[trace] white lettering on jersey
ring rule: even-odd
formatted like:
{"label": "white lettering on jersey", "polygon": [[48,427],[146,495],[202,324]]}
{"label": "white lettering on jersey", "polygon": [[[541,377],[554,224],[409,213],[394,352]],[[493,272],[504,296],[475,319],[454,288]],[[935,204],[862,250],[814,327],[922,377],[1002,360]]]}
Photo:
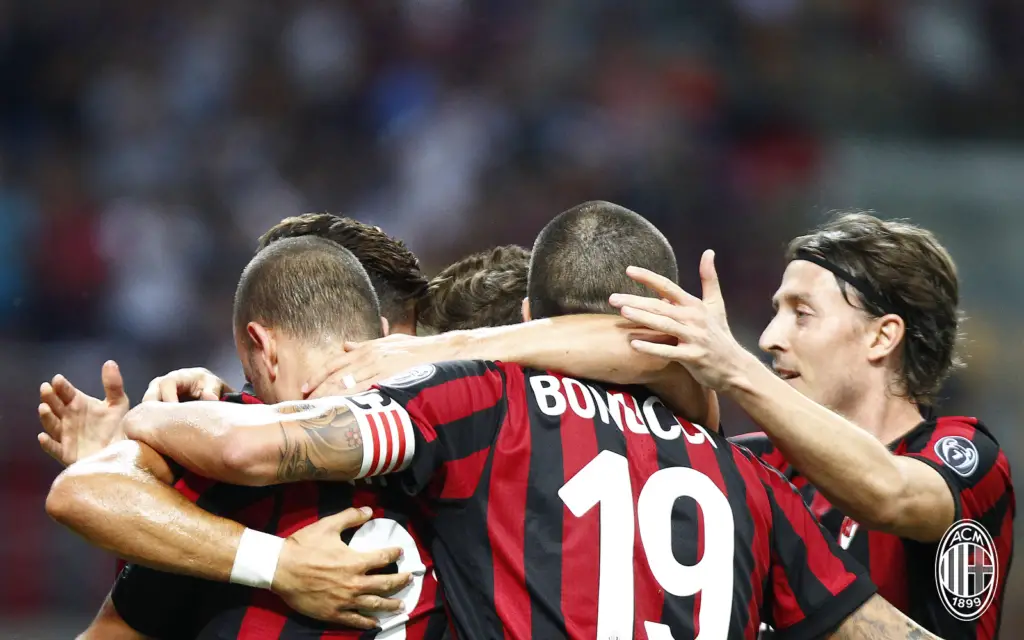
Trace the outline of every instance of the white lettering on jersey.
{"label": "white lettering on jersey", "polygon": [[567,377],[560,378],[544,374],[530,377],[530,385],[542,413],[556,418],[568,411],[584,419],[595,419],[617,426],[622,432],[626,429],[636,434],[651,435],[666,440],[674,440],[683,435],[689,443],[697,445],[708,443],[716,449],[717,445],[703,426],[687,422],[683,423],[669,412],[663,411],[670,421],[660,418],[656,408],[665,406],[657,396],[648,397],[641,407],[634,396],[618,391],[605,391]]}

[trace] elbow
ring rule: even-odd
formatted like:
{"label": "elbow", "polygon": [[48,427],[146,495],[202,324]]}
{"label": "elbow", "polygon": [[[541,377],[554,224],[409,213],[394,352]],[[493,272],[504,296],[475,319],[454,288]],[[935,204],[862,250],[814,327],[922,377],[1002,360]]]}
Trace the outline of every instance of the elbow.
{"label": "elbow", "polygon": [[62,525],[66,525],[75,509],[75,492],[73,486],[74,482],[63,473],[54,481],[46,498],[45,505],[46,513],[54,520]]}
{"label": "elbow", "polygon": [[141,403],[127,412],[122,420],[121,425],[124,434],[127,439],[149,443],[150,430],[147,427],[155,417],[155,411],[159,411],[161,403],[153,401]]}
{"label": "elbow", "polygon": [[891,532],[899,528],[900,522],[904,515],[903,492],[899,483],[883,482],[875,483],[874,490],[869,493],[869,498],[857,509],[858,513],[848,513],[849,516],[866,528],[884,532]]}

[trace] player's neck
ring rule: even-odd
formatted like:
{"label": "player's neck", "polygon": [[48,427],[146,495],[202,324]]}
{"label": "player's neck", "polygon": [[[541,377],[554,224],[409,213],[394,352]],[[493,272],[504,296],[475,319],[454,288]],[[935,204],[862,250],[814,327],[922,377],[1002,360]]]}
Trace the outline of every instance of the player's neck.
{"label": "player's neck", "polygon": [[880,390],[863,398],[861,402],[850,410],[842,412],[848,419],[873,435],[884,444],[888,444],[903,436],[917,426],[923,420],[919,407],[907,399]]}

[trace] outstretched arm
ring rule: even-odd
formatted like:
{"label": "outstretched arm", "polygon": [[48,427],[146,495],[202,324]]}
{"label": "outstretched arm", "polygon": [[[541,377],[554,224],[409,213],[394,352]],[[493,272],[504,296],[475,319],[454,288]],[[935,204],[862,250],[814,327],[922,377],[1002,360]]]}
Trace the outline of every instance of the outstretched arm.
{"label": "outstretched arm", "polygon": [[868,527],[912,539],[929,542],[938,541],[954,519],[956,505],[949,485],[935,468],[917,459],[892,455],[879,440],[840,415],[819,404],[776,376],[736,341],[729,328],[711,252],[702,257],[701,276],[704,289],[703,299],[698,299],[663,277],[643,269],[631,268],[628,275],[656,292],[662,299],[617,295],[610,300],[627,318],[674,336],[680,341],[676,346],[637,341],[636,349],[682,363],[700,381],[735,400],[769,436],[788,461],[845,514]]}
{"label": "outstretched arm", "polygon": [[511,362],[530,368],[561,371],[573,377],[599,380],[615,384],[645,384],[651,387],[671,409],[686,419],[713,427],[717,425],[717,409],[709,419],[709,406],[714,402],[713,393],[701,387],[683,367],[660,358],[639,353],[630,346],[631,340],[662,341],[669,339],[664,334],[646,329],[616,316],[593,314],[545,319],[509,326],[454,332],[423,338],[383,339],[352,345],[350,351],[325,367],[323,375],[307,383],[306,390],[316,398],[367,388],[374,383],[415,366],[448,360],[483,360]]}

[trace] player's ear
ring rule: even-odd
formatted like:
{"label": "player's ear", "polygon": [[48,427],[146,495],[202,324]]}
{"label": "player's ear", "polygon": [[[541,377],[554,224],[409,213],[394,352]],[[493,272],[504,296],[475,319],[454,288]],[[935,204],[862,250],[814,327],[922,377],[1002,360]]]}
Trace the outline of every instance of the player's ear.
{"label": "player's ear", "polygon": [[527,322],[531,321],[530,308],[529,299],[525,297],[522,301],[522,313],[523,321]]}
{"label": "player's ear", "polygon": [[271,331],[262,325],[256,322],[249,322],[246,326],[248,338],[252,341],[254,355],[262,361],[272,382],[276,377],[277,373],[278,357],[276,341]]}
{"label": "player's ear", "polygon": [[382,331],[382,336],[385,337],[389,335],[390,326],[388,321],[385,317],[381,316],[380,318]]}
{"label": "player's ear", "polygon": [[905,324],[902,318],[895,314],[887,314],[871,323],[871,341],[869,349],[869,360],[876,362],[880,361],[899,349],[905,335]]}

